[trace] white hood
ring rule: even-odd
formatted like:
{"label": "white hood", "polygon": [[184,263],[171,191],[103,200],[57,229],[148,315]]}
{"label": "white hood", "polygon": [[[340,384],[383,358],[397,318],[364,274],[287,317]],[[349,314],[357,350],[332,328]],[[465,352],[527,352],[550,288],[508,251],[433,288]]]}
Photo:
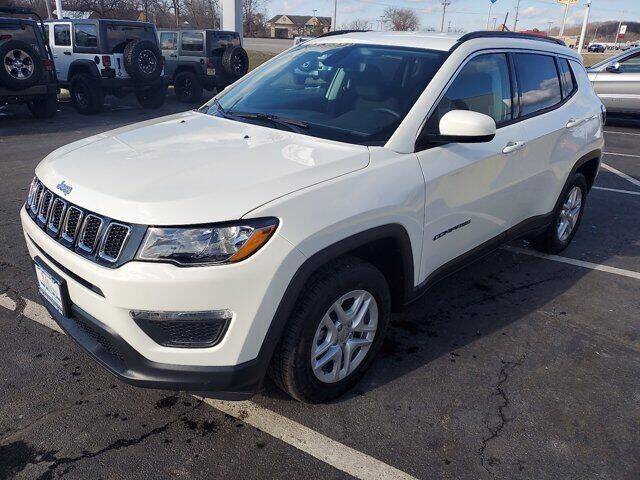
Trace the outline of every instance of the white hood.
{"label": "white hood", "polygon": [[125,222],[155,225],[193,224],[238,219],[251,210],[265,203],[299,189],[366,167],[369,161],[368,147],[340,143],[192,112],[186,112],[125,127],[72,143],[53,152],[38,165],[36,174],[44,184],[58,195],[62,193],[55,187],[63,181],[72,189],[65,199],[89,210]]}

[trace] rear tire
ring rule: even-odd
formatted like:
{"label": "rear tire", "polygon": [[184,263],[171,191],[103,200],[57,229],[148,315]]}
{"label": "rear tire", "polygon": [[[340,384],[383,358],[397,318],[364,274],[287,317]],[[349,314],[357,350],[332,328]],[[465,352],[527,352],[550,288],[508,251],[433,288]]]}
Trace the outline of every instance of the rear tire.
{"label": "rear tire", "polygon": [[58,103],[56,94],[52,94],[44,96],[38,97],[27,104],[30,111],[35,118],[44,119],[53,117],[57,112]]}
{"label": "rear tire", "polygon": [[562,192],[554,210],[553,220],[549,227],[541,234],[530,242],[535,249],[545,253],[554,254],[562,252],[571,242],[579,227],[583,214],[588,191],[588,185],[586,179],[582,173],[573,173]]}
{"label": "rear tire", "polygon": [[176,77],[174,83],[174,90],[176,97],[180,102],[187,103],[199,103],[202,101],[203,93],[203,87],[196,74],[192,72],[181,72]]}
{"label": "rear tire", "polygon": [[79,113],[87,115],[96,114],[102,111],[104,107],[104,93],[98,81],[88,74],[81,73],[73,76],[69,90],[73,105]]}
{"label": "rear tire", "polygon": [[165,102],[166,88],[163,86],[155,86],[142,89],[136,91],[136,97],[138,102],[143,108],[156,109],[162,106]]}
{"label": "rear tire", "polygon": [[[299,401],[313,403],[325,402],[340,396],[357,383],[370,365],[381,345],[390,317],[390,298],[389,287],[383,274],[372,265],[354,257],[342,257],[331,262],[320,269],[308,280],[289,319],[270,364],[269,374],[280,388]],[[360,327],[352,328],[358,321],[361,317]],[[331,361],[325,358],[331,353]]]}

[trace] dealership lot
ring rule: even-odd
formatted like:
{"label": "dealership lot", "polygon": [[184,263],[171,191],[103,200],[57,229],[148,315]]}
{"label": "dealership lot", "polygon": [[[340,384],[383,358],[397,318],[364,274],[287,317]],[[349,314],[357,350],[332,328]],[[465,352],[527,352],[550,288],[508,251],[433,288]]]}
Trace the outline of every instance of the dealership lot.
{"label": "dealership lot", "polygon": [[267,381],[264,392],[246,404],[209,401],[187,394],[133,389],[111,378],[55,326],[39,304],[33,271],[17,218],[36,164],[53,149],[77,139],[126,124],[186,109],[171,97],[159,111],[144,111],[126,100],[114,101],[100,117],[79,116],[65,103],[55,120],[34,121],[22,107],[0,112],[0,383],[0,478],[311,478],[604,478],[619,479],[640,477],[640,227],[640,122],[615,120],[607,128],[605,165],[589,198],[582,226],[570,248],[556,259],[533,257],[523,244],[499,251],[441,283],[395,320],[380,358],[353,393],[329,405],[310,406],[292,402]]}

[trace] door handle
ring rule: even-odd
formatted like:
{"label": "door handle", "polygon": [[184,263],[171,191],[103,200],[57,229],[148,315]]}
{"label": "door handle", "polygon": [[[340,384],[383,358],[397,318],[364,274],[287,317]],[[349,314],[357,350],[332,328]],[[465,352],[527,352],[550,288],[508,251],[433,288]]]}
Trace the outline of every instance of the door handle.
{"label": "door handle", "polygon": [[64,55],[71,55],[71,52],[69,51],[64,51],[64,53],[63,51]]}
{"label": "door handle", "polygon": [[566,127],[568,129],[570,129],[575,127],[581,124],[585,120],[581,120],[571,119],[567,122]]}
{"label": "door handle", "polygon": [[508,154],[516,152],[522,150],[526,145],[526,143],[521,141],[511,141],[507,143],[507,145],[503,148],[502,152],[505,154]]}

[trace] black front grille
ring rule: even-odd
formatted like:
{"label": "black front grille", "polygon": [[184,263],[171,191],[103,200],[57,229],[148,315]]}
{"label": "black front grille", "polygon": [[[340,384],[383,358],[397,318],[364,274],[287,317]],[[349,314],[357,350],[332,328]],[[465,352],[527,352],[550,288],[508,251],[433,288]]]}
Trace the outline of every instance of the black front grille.
{"label": "black front grille", "polygon": [[[122,254],[133,230],[130,226],[93,213],[71,204],[48,189],[36,178],[31,184],[27,202],[25,206],[32,219],[51,236],[67,247],[104,265],[115,267],[119,266]],[[134,238],[136,242],[140,241],[144,230],[137,228]],[[127,253],[132,256],[136,251],[132,250]]]}
{"label": "black front grille", "polygon": [[90,213],[86,218],[82,228],[78,245],[82,249],[87,252],[93,252],[96,247],[99,233],[103,223],[102,219]]}
{"label": "black front grille", "polygon": [[114,260],[118,258],[125,242],[130,233],[131,229],[128,226],[112,222],[107,229],[100,252],[100,256],[109,260]]}

